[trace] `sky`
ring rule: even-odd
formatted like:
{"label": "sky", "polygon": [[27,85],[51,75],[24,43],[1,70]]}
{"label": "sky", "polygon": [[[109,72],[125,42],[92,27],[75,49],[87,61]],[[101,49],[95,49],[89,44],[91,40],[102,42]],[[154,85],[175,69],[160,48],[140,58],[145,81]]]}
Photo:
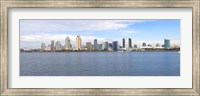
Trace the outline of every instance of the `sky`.
{"label": "sky", "polygon": [[70,38],[72,46],[75,47],[76,37],[77,35],[81,35],[82,43],[84,46],[86,42],[94,42],[94,39],[97,39],[100,44],[107,41],[107,42],[118,41],[121,46],[122,38],[126,38],[126,45],[128,42],[128,38],[132,39],[133,44],[137,44],[139,46],[144,42],[151,44],[159,43],[163,44],[165,38],[171,40],[171,44],[181,45],[180,44],[180,20],[146,20],[97,20],[77,20],[79,19],[73,20],[65,20],[57,19],[53,20],[37,19],[23,19],[21,20],[20,21],[20,48],[40,48],[42,42],[46,44],[47,45],[51,43],[51,40],[58,41],[60,41],[62,45],[64,45],[64,41],[67,35]]}

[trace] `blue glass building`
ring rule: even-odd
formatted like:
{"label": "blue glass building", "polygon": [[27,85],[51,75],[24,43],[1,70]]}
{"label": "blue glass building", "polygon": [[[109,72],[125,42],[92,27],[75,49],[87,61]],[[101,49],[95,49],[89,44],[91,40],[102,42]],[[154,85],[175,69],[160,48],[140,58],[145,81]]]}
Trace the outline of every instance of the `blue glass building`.
{"label": "blue glass building", "polygon": [[122,42],[122,47],[125,48],[125,39],[123,37]]}
{"label": "blue glass building", "polygon": [[166,39],[164,39],[164,48],[166,49],[170,49],[171,48],[170,44],[170,40]]}
{"label": "blue glass building", "polygon": [[95,38],[94,43],[94,50],[98,50],[97,38],[96,40]]}
{"label": "blue glass building", "polygon": [[118,41],[114,41],[113,44],[113,50],[118,50]]}

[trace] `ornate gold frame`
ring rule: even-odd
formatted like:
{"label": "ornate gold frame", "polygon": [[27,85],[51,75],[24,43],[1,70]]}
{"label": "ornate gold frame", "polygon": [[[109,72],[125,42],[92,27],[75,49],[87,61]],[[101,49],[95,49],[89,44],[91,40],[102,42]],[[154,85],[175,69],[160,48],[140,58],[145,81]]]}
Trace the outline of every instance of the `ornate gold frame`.
{"label": "ornate gold frame", "polygon": [[[1,92],[0,90],[2,96],[16,95],[25,95],[23,96],[32,95],[93,95],[104,95],[102,96],[109,95],[168,95],[173,95],[171,96],[178,95],[186,95],[199,96],[200,94],[200,59],[199,61],[200,55],[200,28],[199,30],[200,24],[199,25],[200,19],[200,0],[136,0],[99,0],[86,0],[88,1],[80,0],[0,0],[1,10],[0,14],[1,18],[0,19],[1,23],[0,40],[0,62],[1,70],[0,68],[1,76],[0,74],[1,80],[0,84],[1,90]],[[8,52],[8,9],[11,8],[20,8],[18,7],[23,8],[39,8],[45,8],[49,7],[56,8],[54,7],[64,8],[62,7],[69,8],[75,7],[82,8],[90,8],[92,7],[99,8],[103,7],[110,8],[116,7],[121,8],[192,8],[193,27],[192,40],[193,42],[192,47],[192,52],[193,72],[193,76],[192,80],[193,82],[193,86],[192,88],[182,89],[174,89],[170,88],[162,89],[139,89],[135,88],[131,89],[132,88],[112,89],[101,88],[89,89],[62,89],[25,89],[27,88],[21,89],[16,89],[8,88]]]}

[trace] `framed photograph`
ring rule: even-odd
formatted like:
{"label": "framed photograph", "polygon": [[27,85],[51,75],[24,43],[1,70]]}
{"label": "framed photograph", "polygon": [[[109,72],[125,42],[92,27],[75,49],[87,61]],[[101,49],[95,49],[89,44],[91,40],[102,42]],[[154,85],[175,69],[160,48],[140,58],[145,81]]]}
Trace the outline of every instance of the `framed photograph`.
{"label": "framed photograph", "polygon": [[1,0],[1,19],[0,44],[1,84],[1,96],[18,95],[91,95],[91,96],[100,95],[106,96],[109,95],[171,95],[175,96],[182,95],[200,96],[200,76],[199,64],[200,48],[199,42],[200,35],[199,26],[200,0],[176,0],[172,1],[164,0],[133,0],[129,1],[125,0],[107,1],[102,0],[98,1],[86,0],[87,1],[77,0],[59,0],[55,1],[49,0]]}

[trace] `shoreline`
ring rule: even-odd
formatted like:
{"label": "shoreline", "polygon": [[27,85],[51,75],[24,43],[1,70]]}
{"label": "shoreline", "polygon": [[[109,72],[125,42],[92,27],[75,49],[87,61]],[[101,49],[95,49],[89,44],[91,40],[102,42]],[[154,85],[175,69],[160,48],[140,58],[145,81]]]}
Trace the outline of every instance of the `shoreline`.
{"label": "shoreline", "polygon": [[22,53],[60,53],[58,52],[62,53],[61,52],[65,53],[63,52],[68,53],[68,52],[72,53],[74,52],[75,53],[82,52],[80,53],[85,52],[91,52],[89,53],[94,52],[126,52],[124,53],[133,52],[180,52],[180,50],[163,50],[161,51],[41,51],[35,52],[29,51],[31,52],[19,52]]}

